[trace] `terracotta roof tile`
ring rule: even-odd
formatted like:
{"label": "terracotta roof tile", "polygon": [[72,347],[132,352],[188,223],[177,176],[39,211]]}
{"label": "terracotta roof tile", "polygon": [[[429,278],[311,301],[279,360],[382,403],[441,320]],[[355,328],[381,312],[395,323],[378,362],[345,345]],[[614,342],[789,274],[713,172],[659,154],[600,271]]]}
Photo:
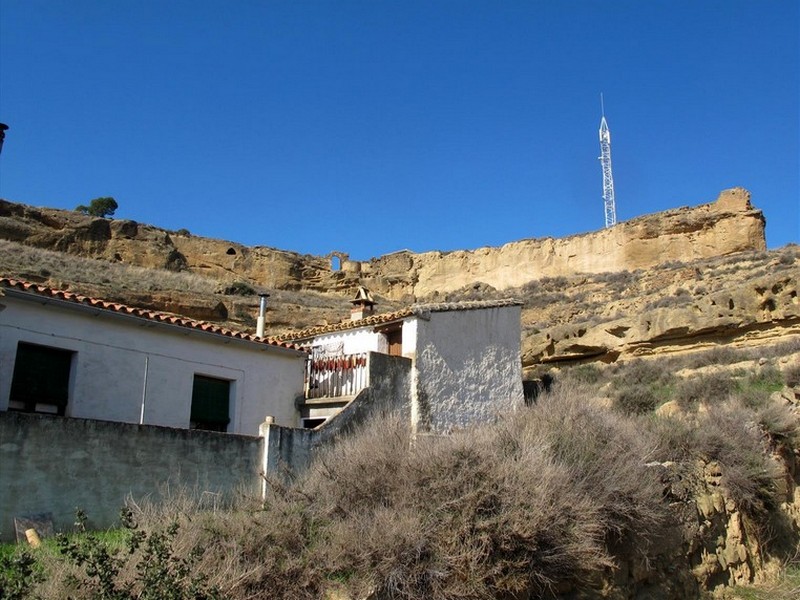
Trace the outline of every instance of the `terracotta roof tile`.
{"label": "terracotta roof tile", "polygon": [[423,317],[430,313],[437,312],[461,311],[512,306],[522,306],[523,302],[513,299],[502,299],[490,301],[472,301],[437,303],[428,303],[414,304],[398,311],[371,316],[354,321],[344,321],[334,324],[312,327],[276,336],[278,340],[291,341],[302,340],[320,335],[364,327],[373,326],[389,323],[413,316]]}
{"label": "terracotta roof tile", "polygon": [[232,338],[293,350],[300,350],[299,347],[276,338],[260,338],[255,335],[222,327],[208,322],[191,319],[168,313],[128,306],[123,304],[85,296],[77,293],[49,288],[38,284],[7,278],[0,278],[0,287],[17,290],[40,296],[77,304],[87,305],[110,312],[124,314],[157,322],[169,324]]}

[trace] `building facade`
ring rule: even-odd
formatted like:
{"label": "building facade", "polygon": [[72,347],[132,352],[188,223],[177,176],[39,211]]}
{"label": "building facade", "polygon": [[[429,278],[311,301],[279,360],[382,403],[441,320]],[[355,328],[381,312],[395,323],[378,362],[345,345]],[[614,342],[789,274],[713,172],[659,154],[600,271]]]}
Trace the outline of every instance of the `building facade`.
{"label": "building facade", "polygon": [[302,394],[306,353],[286,344],[155,311],[143,310],[9,279],[0,279],[0,409],[71,417],[255,435],[267,415],[286,427],[300,425],[294,401]]}

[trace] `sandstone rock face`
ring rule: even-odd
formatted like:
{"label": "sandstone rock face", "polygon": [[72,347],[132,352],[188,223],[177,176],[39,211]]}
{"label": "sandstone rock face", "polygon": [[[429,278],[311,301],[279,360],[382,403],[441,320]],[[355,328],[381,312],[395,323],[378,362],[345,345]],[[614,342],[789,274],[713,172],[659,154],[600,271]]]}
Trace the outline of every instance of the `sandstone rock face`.
{"label": "sandstone rock face", "polygon": [[580,360],[590,358],[612,361],[621,355],[640,356],[671,352],[687,351],[720,343],[734,342],[743,345],[800,335],[800,301],[798,297],[798,269],[790,268],[784,271],[765,275],[721,291],[693,298],[683,306],[654,308],[638,313],[632,311],[623,317],[600,323],[582,322],[558,325],[527,337],[523,343],[523,363],[529,364]]}
{"label": "sandstone rock face", "polygon": [[[396,300],[410,301],[448,292],[479,282],[503,291],[538,279],[578,273],[611,272],[647,268],[673,260],[684,261],[766,248],[762,213],[751,206],[749,191],[736,188],[722,192],[716,202],[692,208],[683,208],[632,219],[605,230],[559,239],[530,239],[510,243],[501,247],[462,251],[415,253],[404,251],[362,262],[351,261],[345,253],[335,252],[324,258],[263,247],[249,247],[226,241],[203,238],[126,221],[93,218],[75,212],[36,208],[0,201],[0,237],[39,247],[150,268],[184,269],[225,281],[242,280],[277,289],[348,293],[360,284],[369,287],[374,293]],[[331,257],[340,258],[340,269],[331,269]]]}
{"label": "sandstone rock face", "polygon": [[369,270],[375,290],[395,297],[404,293],[420,298],[456,290],[478,280],[500,290],[521,286],[537,279],[582,273],[612,272],[647,268],[673,260],[688,261],[733,253],[744,250],[764,250],[766,246],[764,234],[765,222],[761,212],[752,208],[749,193],[741,187],[723,191],[715,202],[692,208],[683,208],[637,218],[600,231],[558,239],[532,239],[509,243],[499,248],[485,248],[469,251],[414,253],[406,252],[372,260]]}

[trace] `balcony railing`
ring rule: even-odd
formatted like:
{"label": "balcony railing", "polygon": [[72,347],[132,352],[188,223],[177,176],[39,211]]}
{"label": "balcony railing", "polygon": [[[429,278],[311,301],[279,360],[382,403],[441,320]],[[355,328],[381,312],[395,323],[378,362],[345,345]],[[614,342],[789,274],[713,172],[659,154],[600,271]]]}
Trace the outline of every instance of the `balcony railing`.
{"label": "balcony railing", "polygon": [[322,348],[314,348],[307,362],[306,369],[305,398],[316,398],[353,396],[363,389],[368,386],[367,375],[367,353],[347,354],[336,354],[326,353]]}

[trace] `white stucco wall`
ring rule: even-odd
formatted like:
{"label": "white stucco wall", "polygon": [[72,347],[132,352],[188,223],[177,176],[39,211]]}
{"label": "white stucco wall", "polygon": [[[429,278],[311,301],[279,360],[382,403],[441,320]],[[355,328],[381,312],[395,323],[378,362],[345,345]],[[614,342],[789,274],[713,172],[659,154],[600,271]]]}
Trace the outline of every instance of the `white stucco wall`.
{"label": "white stucco wall", "polygon": [[[274,416],[276,423],[291,426],[300,424],[293,400],[303,391],[304,356],[292,351],[173,326],[160,325],[143,319],[133,319],[95,309],[91,312],[53,303],[23,300],[7,294],[0,302],[5,308],[0,314],[0,410],[7,410],[18,341],[75,351],[66,416],[134,423],[139,422],[143,393],[145,397],[144,424],[188,428],[194,375],[205,375],[231,381],[231,395],[229,432],[257,435],[259,425],[267,415]],[[147,365],[146,390],[144,384]]]}
{"label": "white stucco wall", "polygon": [[[430,319],[416,318],[415,380],[412,391],[412,419],[416,430],[443,433],[477,422],[489,422],[498,415],[512,411],[524,404],[520,349],[520,306],[500,307],[430,313]],[[406,332],[404,327],[404,348]]]}
{"label": "white stucco wall", "polygon": [[372,327],[331,333],[318,336],[312,341],[312,346],[327,348],[336,353],[353,354],[368,352],[375,352],[388,353],[388,342],[384,335],[374,332]]}

